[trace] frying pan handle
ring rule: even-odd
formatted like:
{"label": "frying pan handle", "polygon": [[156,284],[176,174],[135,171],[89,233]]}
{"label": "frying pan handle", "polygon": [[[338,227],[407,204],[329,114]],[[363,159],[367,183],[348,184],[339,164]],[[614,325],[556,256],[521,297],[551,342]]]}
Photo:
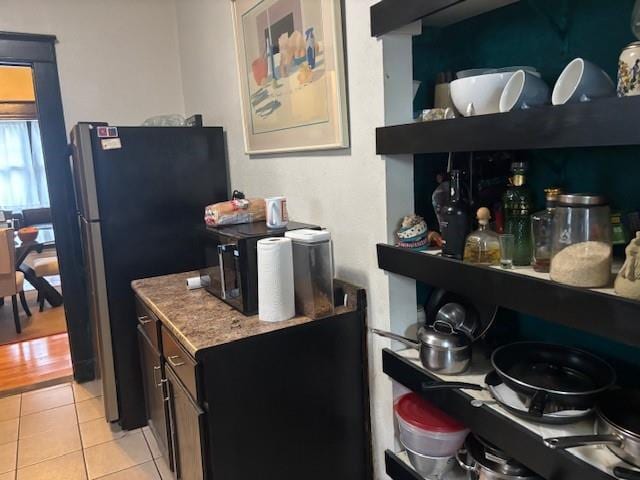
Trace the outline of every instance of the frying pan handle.
{"label": "frying pan handle", "polygon": [[460,382],[439,382],[423,382],[421,386],[422,392],[442,390],[462,389],[482,391],[485,390],[485,387],[475,384]]}
{"label": "frying pan handle", "polygon": [[544,391],[539,390],[532,396],[529,408],[528,410],[530,414],[538,417],[542,417],[548,400],[548,393]]}
{"label": "frying pan handle", "polygon": [[625,480],[640,480],[640,471],[632,470],[625,468],[619,467],[615,467],[613,471],[614,475],[619,478]]}
{"label": "frying pan handle", "polygon": [[380,330],[371,328],[371,332],[383,337],[392,339],[397,341],[408,347],[416,349],[420,349],[420,343],[408,338],[394,333]]}
{"label": "frying pan handle", "polygon": [[574,436],[550,438],[544,439],[544,445],[552,449],[565,449],[583,446],[608,445],[620,447],[623,443],[623,439],[621,437],[614,435],[587,435],[583,436]]}

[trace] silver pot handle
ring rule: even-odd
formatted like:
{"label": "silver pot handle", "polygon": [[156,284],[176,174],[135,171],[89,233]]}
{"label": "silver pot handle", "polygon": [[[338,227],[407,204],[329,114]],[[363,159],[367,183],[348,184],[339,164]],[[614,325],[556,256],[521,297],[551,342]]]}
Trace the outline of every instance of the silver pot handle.
{"label": "silver pot handle", "polygon": [[478,473],[478,470],[476,466],[467,464],[463,457],[467,453],[466,450],[462,449],[457,452],[456,453],[455,457],[457,461],[457,462],[462,469],[468,472],[471,472]]}
{"label": "silver pot handle", "polygon": [[615,435],[586,435],[582,436],[573,436],[549,438],[543,440],[546,447],[553,449],[565,449],[584,446],[609,445],[620,447],[623,445],[623,441],[622,437]]}
{"label": "silver pot handle", "polygon": [[445,321],[441,320],[437,320],[433,322],[432,327],[433,330],[440,333],[446,333],[450,335],[454,335],[455,331],[454,327],[449,323]]}
{"label": "silver pot handle", "polygon": [[378,335],[383,337],[392,339],[397,341],[411,348],[418,350],[420,349],[420,343],[408,338],[394,333],[380,330],[376,329],[371,329],[371,332]]}

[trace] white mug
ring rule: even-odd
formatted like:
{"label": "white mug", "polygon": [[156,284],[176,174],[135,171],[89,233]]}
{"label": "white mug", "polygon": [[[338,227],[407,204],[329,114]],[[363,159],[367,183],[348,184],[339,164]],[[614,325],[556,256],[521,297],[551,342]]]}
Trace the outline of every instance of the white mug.
{"label": "white mug", "polygon": [[266,224],[268,228],[284,228],[288,223],[288,215],[286,201],[285,197],[280,196],[278,197],[265,198],[266,208]]}
{"label": "white mug", "polygon": [[607,97],[611,97],[616,95],[616,88],[609,75],[596,65],[588,61],[581,58],[576,58],[567,65],[561,74],[557,81],[552,94],[552,101],[553,105],[561,105],[569,103],[573,103],[586,102],[596,98]]}

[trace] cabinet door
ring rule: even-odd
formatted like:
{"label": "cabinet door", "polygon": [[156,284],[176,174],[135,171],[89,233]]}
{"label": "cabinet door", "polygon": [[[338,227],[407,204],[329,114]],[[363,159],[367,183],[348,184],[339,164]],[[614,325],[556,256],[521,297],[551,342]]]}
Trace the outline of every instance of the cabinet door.
{"label": "cabinet door", "polygon": [[157,441],[158,445],[166,459],[170,459],[168,436],[168,413],[166,410],[166,401],[167,395],[165,383],[162,376],[161,357],[159,353],[152,345],[144,332],[142,327],[138,325],[138,339],[140,348],[141,362],[144,390],[148,424]]}
{"label": "cabinet door", "polygon": [[167,383],[169,391],[169,401],[171,416],[171,425],[174,453],[174,464],[176,476],[179,480],[204,480],[203,463],[203,457],[205,453],[203,449],[202,436],[204,413],[193,401],[187,391],[182,385],[171,368],[166,366]]}

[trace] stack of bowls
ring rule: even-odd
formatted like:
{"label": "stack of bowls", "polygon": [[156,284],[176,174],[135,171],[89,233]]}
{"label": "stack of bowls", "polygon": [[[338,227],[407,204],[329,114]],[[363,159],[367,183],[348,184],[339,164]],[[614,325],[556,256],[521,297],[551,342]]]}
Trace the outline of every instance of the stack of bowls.
{"label": "stack of bowls", "polygon": [[453,468],[456,462],[453,457],[464,442],[469,430],[461,424],[431,404],[415,393],[409,393],[399,398],[395,405],[395,411],[400,433],[400,440],[406,451],[412,465],[422,476],[432,478],[439,478]]}
{"label": "stack of bowls", "polygon": [[517,66],[497,69],[476,69],[457,72],[458,79],[453,81],[450,86],[452,100],[457,110],[465,117],[500,113],[500,101],[503,90],[513,75],[518,71],[526,72],[530,75],[537,77],[541,76],[534,67]]}

